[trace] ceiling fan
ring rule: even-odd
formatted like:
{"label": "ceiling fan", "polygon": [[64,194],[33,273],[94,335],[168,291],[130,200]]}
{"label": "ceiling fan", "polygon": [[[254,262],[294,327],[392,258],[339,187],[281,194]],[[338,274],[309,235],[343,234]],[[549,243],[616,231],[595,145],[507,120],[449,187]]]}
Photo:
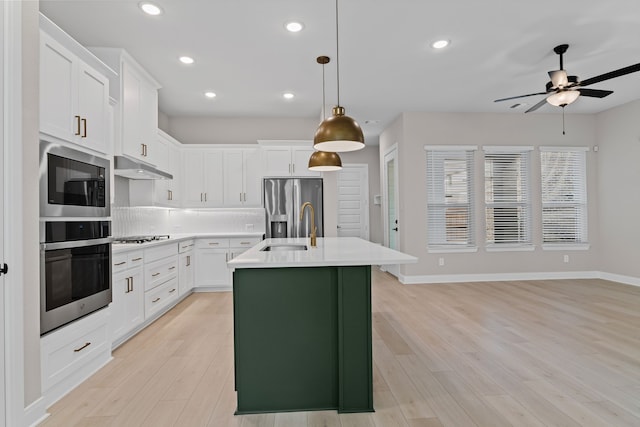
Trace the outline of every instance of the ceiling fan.
{"label": "ceiling fan", "polygon": [[524,112],[527,113],[534,111],[547,103],[564,108],[567,105],[571,104],[580,96],[602,98],[610,95],[614,91],[594,89],[586,89],[585,87],[599,82],[611,79],[635,72],[640,71],[640,63],[609,72],[581,81],[575,76],[569,76],[563,67],[563,55],[568,50],[569,44],[563,44],[557,46],[553,49],[555,53],[559,55],[560,69],[548,72],[550,80],[546,85],[546,90],[541,92],[499,99],[493,102],[498,102],[538,95],[547,95],[545,98]]}

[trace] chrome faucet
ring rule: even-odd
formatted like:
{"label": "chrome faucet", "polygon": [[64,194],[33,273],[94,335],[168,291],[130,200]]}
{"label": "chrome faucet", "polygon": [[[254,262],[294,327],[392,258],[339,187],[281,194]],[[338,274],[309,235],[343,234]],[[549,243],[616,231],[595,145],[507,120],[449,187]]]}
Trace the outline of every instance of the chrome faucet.
{"label": "chrome faucet", "polygon": [[305,209],[308,206],[311,212],[311,232],[309,236],[310,238],[310,247],[316,247],[316,242],[317,234],[316,236],[317,228],[315,224],[315,214],[313,206],[310,202],[305,202],[301,208],[300,217],[300,221],[302,221],[304,215]]}

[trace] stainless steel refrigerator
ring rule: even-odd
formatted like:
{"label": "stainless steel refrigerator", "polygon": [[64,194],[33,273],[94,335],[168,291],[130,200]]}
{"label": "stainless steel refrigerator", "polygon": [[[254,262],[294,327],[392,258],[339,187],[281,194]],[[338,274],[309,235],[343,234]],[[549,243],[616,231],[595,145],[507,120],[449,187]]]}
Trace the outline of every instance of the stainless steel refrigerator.
{"label": "stainless steel refrigerator", "polygon": [[309,208],[307,208],[302,221],[300,221],[300,208],[306,202],[311,202],[315,212],[315,222],[318,237],[323,237],[323,180],[319,178],[266,178],[263,183],[264,197],[264,203],[266,214],[266,238],[291,237],[308,237],[311,232],[311,217]]}

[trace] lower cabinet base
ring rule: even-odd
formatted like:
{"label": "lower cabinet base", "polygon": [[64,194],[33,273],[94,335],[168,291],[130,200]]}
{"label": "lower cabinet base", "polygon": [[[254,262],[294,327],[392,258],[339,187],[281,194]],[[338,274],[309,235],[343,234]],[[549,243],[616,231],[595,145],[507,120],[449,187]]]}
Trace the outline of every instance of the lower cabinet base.
{"label": "lower cabinet base", "polygon": [[373,412],[370,266],[322,267],[236,269],[233,277],[235,382],[238,402],[236,414],[336,409],[340,412]]}

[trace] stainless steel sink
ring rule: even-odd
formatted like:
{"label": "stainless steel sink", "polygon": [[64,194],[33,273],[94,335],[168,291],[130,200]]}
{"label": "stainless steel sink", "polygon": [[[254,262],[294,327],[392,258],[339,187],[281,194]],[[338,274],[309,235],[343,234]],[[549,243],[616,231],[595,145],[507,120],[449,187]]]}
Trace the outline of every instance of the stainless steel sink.
{"label": "stainless steel sink", "polygon": [[307,250],[307,246],[303,244],[273,244],[271,245],[266,246],[260,251],[296,251]]}

